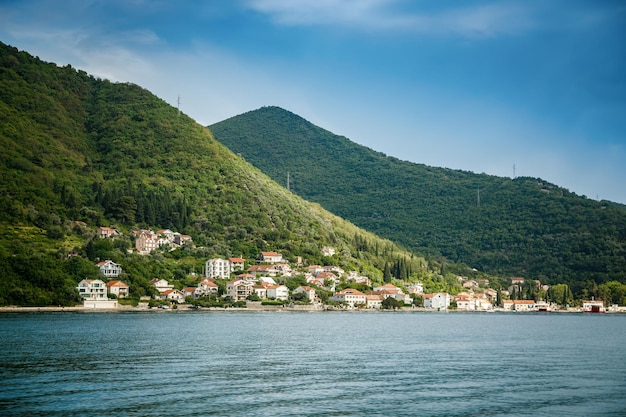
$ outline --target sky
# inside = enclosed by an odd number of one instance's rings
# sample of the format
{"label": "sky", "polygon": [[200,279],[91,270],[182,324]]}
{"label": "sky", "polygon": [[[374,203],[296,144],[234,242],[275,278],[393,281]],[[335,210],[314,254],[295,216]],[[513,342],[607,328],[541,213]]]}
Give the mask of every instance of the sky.
{"label": "sky", "polygon": [[62,66],[68,64],[103,79],[139,84],[205,126],[263,106],[280,106],[327,130],[385,154],[413,162],[506,177],[523,176],[538,177],[590,198],[626,203],[626,1],[616,0],[207,0],[0,0],[0,41]]}

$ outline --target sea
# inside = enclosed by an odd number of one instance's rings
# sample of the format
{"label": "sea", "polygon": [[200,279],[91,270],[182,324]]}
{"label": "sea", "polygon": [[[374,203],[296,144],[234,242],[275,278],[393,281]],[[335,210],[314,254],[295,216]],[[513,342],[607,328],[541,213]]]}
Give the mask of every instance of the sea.
{"label": "sea", "polygon": [[101,313],[73,312],[43,313],[0,313],[0,416],[444,416],[626,416],[626,314],[511,313],[313,312],[178,311]]}

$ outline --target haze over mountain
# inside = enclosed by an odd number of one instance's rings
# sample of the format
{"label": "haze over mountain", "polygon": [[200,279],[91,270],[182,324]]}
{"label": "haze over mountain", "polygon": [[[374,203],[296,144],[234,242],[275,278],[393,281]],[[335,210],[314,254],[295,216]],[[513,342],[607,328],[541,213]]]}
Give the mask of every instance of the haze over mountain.
{"label": "haze over mountain", "polygon": [[[134,84],[118,84],[96,78],[69,66],[59,67],[0,43],[0,222],[3,232],[0,238],[0,304],[35,305],[67,305],[77,301],[76,285],[81,279],[98,277],[95,260],[111,259],[122,266],[133,295],[150,294],[149,280],[156,277],[170,279],[178,288],[190,284],[190,273],[201,271],[205,261],[211,257],[241,256],[253,260],[261,250],[275,250],[291,261],[300,255],[305,262],[318,263],[330,262],[368,274],[374,281],[382,280],[384,266],[401,260],[406,266],[404,278],[421,279],[427,283],[436,278],[443,282],[440,265],[430,266],[426,260],[345,221],[289,192],[214,140],[211,132],[146,90]],[[192,236],[196,247],[143,257],[127,253],[131,246],[130,232],[138,228],[169,228]],[[95,237],[97,226],[116,226],[124,235],[113,242]],[[324,245],[335,247],[337,255],[324,258],[321,251]]]}
{"label": "haze over mountain", "polygon": [[288,111],[275,107],[263,107],[209,126],[216,138],[281,184],[288,185],[292,191],[365,228],[419,252],[442,255],[451,260],[465,263],[487,273],[528,277],[548,283],[567,282],[577,289],[594,286],[593,282],[615,280],[626,282],[626,206],[606,201],[600,202],[576,195],[565,189],[537,178],[521,177],[511,179],[411,163],[387,156],[329,132]]}

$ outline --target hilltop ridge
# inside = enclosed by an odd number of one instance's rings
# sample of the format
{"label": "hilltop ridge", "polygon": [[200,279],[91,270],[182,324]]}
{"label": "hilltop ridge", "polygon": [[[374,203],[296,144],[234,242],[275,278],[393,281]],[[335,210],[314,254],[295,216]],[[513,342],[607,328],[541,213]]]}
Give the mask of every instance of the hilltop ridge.
{"label": "hilltop ridge", "polygon": [[[200,272],[207,258],[215,256],[241,256],[253,260],[260,250],[277,250],[289,259],[299,255],[311,263],[323,263],[322,247],[326,245],[338,248],[334,261],[346,268],[365,272],[375,281],[382,280],[385,263],[405,259],[414,267],[414,279],[438,275],[439,267],[389,241],[361,229],[289,192],[215,140],[211,132],[146,90],[134,84],[108,82],[68,66],[61,67],[41,60],[8,45],[0,44],[0,224],[4,231],[0,239],[0,304],[35,305],[66,305],[76,301],[75,285],[82,279],[97,276],[96,260],[110,259],[123,265],[128,274],[125,278],[136,296],[150,292],[148,281],[154,277],[169,278],[181,287],[190,281],[194,271]],[[170,229],[192,236],[195,247],[142,257],[127,252],[134,246],[128,232],[141,228]],[[124,233],[113,241],[96,238],[97,226],[113,226]]]}
{"label": "hilltop ridge", "polygon": [[444,168],[433,167],[401,160],[367,148],[312,124],[301,117],[278,107],[264,107],[228,119],[210,126],[215,138],[283,185],[289,173],[292,190],[304,198],[312,201],[366,229],[404,245],[414,251],[441,256],[456,262],[462,262],[494,275],[523,276],[549,283],[567,282],[579,291],[592,289],[598,283],[614,280],[626,281],[626,207],[606,201],[597,202],[577,195],[563,188],[538,178],[520,177],[513,179]]}

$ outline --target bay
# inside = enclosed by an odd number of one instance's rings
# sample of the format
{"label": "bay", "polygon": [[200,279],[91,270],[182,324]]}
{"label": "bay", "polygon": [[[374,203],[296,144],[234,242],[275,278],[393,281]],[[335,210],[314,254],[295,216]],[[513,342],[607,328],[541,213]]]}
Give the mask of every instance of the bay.
{"label": "bay", "polygon": [[0,415],[16,416],[412,416],[626,416],[626,316],[609,314],[537,314],[380,312],[376,313],[338,312],[179,312],[147,313],[0,313],[0,347],[2,354],[0,369]]}

